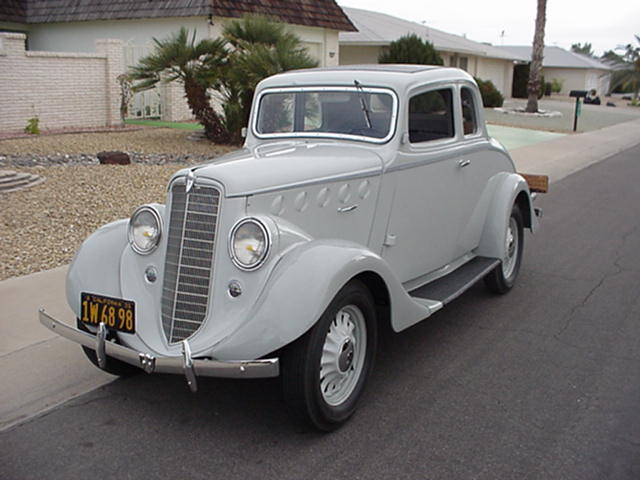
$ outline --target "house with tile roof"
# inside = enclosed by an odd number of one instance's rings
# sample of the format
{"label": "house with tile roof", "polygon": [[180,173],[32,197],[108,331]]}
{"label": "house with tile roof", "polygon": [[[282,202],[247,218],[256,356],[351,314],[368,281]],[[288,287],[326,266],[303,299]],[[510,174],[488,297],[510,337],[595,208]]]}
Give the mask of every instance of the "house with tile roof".
{"label": "house with tile roof", "polygon": [[530,61],[530,59],[518,53],[509,52],[487,44],[477,42],[421,24],[378,12],[360,9],[342,8],[358,31],[342,31],[339,36],[340,48],[340,64],[348,65],[352,64],[377,63],[379,54],[392,42],[407,34],[415,34],[432,43],[444,61],[445,65],[461,68],[473,75],[484,80],[491,80],[505,97],[511,96],[514,63]]}
{"label": "house with tile roof", "polygon": [[[561,94],[567,95],[572,90],[590,90],[595,89],[600,96],[609,92],[611,74],[613,67],[594,58],[566,50],[556,46],[545,46],[543,56],[543,73],[546,82],[556,79],[562,80],[562,89]],[[519,55],[531,59],[532,46],[503,46],[499,49],[514,55]]]}
{"label": "house with tile roof", "polygon": [[[124,56],[126,65],[132,65],[149,51],[153,44],[153,38],[164,38],[183,26],[196,31],[199,38],[220,36],[225,22],[249,14],[266,15],[288,24],[291,30],[299,37],[320,66],[333,66],[339,63],[339,49],[338,36],[340,31],[355,31],[355,27],[334,0],[81,0],[1,0],[0,5],[0,31],[26,34],[27,49],[33,51],[89,53],[94,52],[96,39],[118,39],[124,42]],[[173,121],[190,115],[179,88],[163,92],[156,90],[137,95],[131,112],[138,116],[160,116]]]}

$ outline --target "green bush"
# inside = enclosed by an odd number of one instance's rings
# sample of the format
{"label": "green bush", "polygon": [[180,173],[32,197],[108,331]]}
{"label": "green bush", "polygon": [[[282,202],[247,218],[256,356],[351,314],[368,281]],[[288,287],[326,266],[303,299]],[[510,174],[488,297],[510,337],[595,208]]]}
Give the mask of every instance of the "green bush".
{"label": "green bush", "polygon": [[485,81],[475,77],[475,80],[478,85],[482,98],[483,106],[493,108],[502,106],[504,101],[504,97],[490,80]]}
{"label": "green bush", "polygon": [[24,127],[24,132],[28,134],[39,135],[41,132],[39,126],[39,117],[35,116],[27,120],[27,124],[25,128]]}
{"label": "green bush", "polygon": [[443,65],[444,62],[431,43],[421,38],[415,34],[408,34],[390,43],[389,47],[381,52],[377,61],[382,64],[412,64],[435,65]]}
{"label": "green bush", "polygon": [[554,78],[551,82],[551,91],[554,93],[560,93],[562,90],[563,85],[564,81],[563,79]]}
{"label": "green bush", "polygon": [[553,88],[552,82],[545,82],[544,85],[544,95],[546,96],[550,96],[552,92],[552,88]]}

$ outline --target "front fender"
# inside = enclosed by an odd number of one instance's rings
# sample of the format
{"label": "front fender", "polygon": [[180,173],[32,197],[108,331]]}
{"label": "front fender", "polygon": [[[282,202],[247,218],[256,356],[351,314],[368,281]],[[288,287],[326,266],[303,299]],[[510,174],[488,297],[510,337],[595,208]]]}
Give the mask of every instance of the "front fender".
{"label": "front fender", "polygon": [[282,257],[270,275],[265,288],[245,322],[236,330],[217,344],[211,352],[215,357],[224,359],[247,358],[260,358],[294,341],[306,332],[315,324],[336,294],[348,281],[363,272],[373,272],[382,278],[388,290],[391,304],[391,322],[396,331],[431,315],[429,308],[411,300],[396,277],[382,258],[360,245],[350,242],[334,240],[322,240],[300,244]]}
{"label": "front fender", "polygon": [[84,291],[122,299],[120,280],[120,258],[128,242],[127,237],[127,231],[128,219],[123,219],[105,225],[93,233],[83,242],[69,268],[66,281],[66,288],[67,302],[74,313],[79,317],[81,308],[80,303],[80,293]]}
{"label": "front fender", "polygon": [[533,233],[537,228],[537,218],[534,212],[528,185],[523,177],[515,173],[504,173],[497,175],[491,180],[495,185],[493,189],[493,194],[488,211],[477,252],[481,256],[496,258],[504,258],[506,254],[505,237],[508,223],[513,205],[517,202],[523,210],[525,224]]}

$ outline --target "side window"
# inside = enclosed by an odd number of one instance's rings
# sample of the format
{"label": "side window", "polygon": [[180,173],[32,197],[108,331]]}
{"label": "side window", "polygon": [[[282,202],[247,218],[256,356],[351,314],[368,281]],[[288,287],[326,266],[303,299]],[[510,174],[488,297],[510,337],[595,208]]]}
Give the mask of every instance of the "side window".
{"label": "side window", "polygon": [[410,99],[409,108],[409,137],[411,143],[416,143],[453,137],[454,133],[452,99],[452,89],[441,89],[420,94],[415,96]]}
{"label": "side window", "polygon": [[260,112],[258,119],[258,132],[263,133],[285,133],[293,132],[294,108],[294,103],[295,96],[291,93],[267,94],[261,99]]}
{"label": "side window", "polygon": [[477,132],[477,124],[475,103],[472,91],[466,87],[461,88],[461,100],[463,123],[463,127],[464,135],[469,135]]}

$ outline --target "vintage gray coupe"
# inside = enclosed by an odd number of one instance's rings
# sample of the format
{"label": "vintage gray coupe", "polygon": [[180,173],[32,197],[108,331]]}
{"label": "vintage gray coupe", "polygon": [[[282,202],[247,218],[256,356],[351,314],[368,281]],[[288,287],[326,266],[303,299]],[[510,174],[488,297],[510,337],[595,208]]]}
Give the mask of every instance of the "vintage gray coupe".
{"label": "vintage gray coupe", "polygon": [[82,244],[68,272],[67,299],[77,319],[73,327],[40,310],[40,321],[48,328],[81,345],[90,361],[111,374],[122,375],[137,371],[183,374],[193,392],[201,376],[244,378],[281,376],[285,399],[300,416],[321,430],[332,430],[351,417],[373,365],[379,331],[401,331],[434,314],[480,279],[496,294],[512,289],[521,265],[525,229],[536,230],[538,219],[528,182],[516,172],[508,152],[487,134],[479,91],[473,79],[462,70],[430,66],[380,65],[297,71],[266,78],[257,88],[244,148],[234,153],[176,173],[169,183],[166,204],[142,205],[128,218],[101,227]]}

